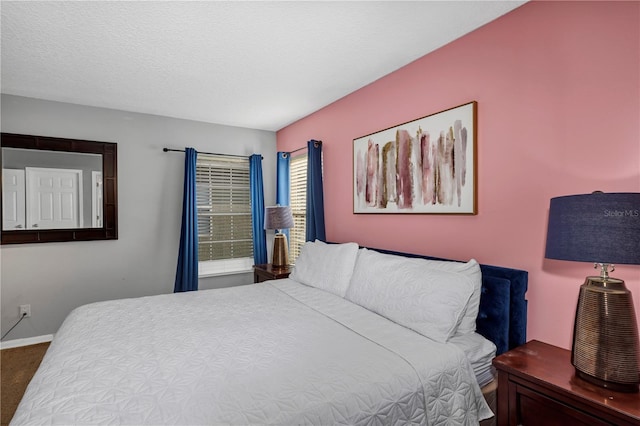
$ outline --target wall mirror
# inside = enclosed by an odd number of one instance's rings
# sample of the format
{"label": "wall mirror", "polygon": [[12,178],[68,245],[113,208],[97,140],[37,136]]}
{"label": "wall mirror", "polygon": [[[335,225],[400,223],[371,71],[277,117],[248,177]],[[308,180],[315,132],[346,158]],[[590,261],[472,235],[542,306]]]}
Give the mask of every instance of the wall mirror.
{"label": "wall mirror", "polygon": [[115,143],[3,133],[1,138],[2,176],[1,243],[6,244],[117,239],[117,147]]}

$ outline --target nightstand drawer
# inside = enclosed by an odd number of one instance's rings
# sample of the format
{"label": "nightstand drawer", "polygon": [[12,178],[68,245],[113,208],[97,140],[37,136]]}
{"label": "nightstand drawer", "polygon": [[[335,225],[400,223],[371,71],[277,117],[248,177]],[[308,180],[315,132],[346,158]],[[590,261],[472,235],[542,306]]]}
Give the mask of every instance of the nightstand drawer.
{"label": "nightstand drawer", "polygon": [[525,386],[519,385],[513,385],[510,389],[511,393],[510,398],[515,398],[516,414],[515,424],[526,426],[531,425],[558,426],[578,425],[591,426],[610,426],[614,424],[609,423],[550,398]]}
{"label": "nightstand drawer", "polygon": [[498,426],[535,425],[549,426],[598,425],[635,426],[640,425],[640,394],[617,392],[596,386],[577,377],[570,361],[570,351],[534,340],[500,355],[492,361],[498,372],[498,387],[497,422]]}

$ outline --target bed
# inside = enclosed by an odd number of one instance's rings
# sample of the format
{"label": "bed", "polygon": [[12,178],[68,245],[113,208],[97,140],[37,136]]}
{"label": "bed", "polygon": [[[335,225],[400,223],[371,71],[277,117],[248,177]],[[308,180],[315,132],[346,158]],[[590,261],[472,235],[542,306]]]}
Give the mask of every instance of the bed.
{"label": "bed", "polygon": [[[354,243],[332,244],[306,243],[290,278],[238,287],[92,303],[75,309],[62,324],[23,398],[10,424],[174,424],[181,425],[230,424],[448,424],[475,425],[493,415],[478,383],[480,370],[489,371],[491,357],[526,342],[526,271],[447,260],[359,247]],[[460,331],[471,326],[475,331]]]}

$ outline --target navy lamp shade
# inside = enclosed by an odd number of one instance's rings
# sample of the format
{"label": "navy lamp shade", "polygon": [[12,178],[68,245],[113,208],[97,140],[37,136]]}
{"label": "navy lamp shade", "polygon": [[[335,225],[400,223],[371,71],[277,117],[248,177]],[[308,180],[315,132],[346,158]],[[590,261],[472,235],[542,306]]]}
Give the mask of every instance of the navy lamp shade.
{"label": "navy lamp shade", "polygon": [[294,228],[294,221],[291,209],[289,206],[277,206],[265,207],[265,215],[264,228],[277,230],[274,241],[272,260],[272,265],[275,267],[283,267],[288,265],[288,247],[286,235],[277,231],[284,229]]}
{"label": "navy lamp shade", "polygon": [[611,264],[640,264],[640,193],[596,193],[590,194],[551,198],[545,258]]}
{"label": "navy lamp shade", "polygon": [[595,192],[591,194],[574,195],[552,198],[550,204],[545,258],[594,263],[600,270],[600,276],[588,276],[580,289],[574,327],[571,359],[577,376],[599,386],[623,392],[638,392],[640,380],[640,348],[638,336],[638,327],[631,293],[626,287],[624,281],[608,275],[615,270],[614,264],[627,264],[640,265],[640,193],[609,193]]}

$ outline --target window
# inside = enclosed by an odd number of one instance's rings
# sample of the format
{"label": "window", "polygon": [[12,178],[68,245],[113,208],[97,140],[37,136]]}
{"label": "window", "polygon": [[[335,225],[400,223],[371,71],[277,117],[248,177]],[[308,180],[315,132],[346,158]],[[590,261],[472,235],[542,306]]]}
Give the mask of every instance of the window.
{"label": "window", "polygon": [[198,248],[200,276],[249,271],[253,263],[252,223],[249,162],[248,158],[240,158],[199,154],[197,158],[196,171],[196,191],[198,215]]}
{"label": "window", "polygon": [[294,221],[294,228],[290,229],[289,248],[289,258],[291,263],[295,263],[296,258],[299,256],[301,247],[305,242],[306,208],[307,161],[307,154],[291,158],[290,165],[290,203]]}

